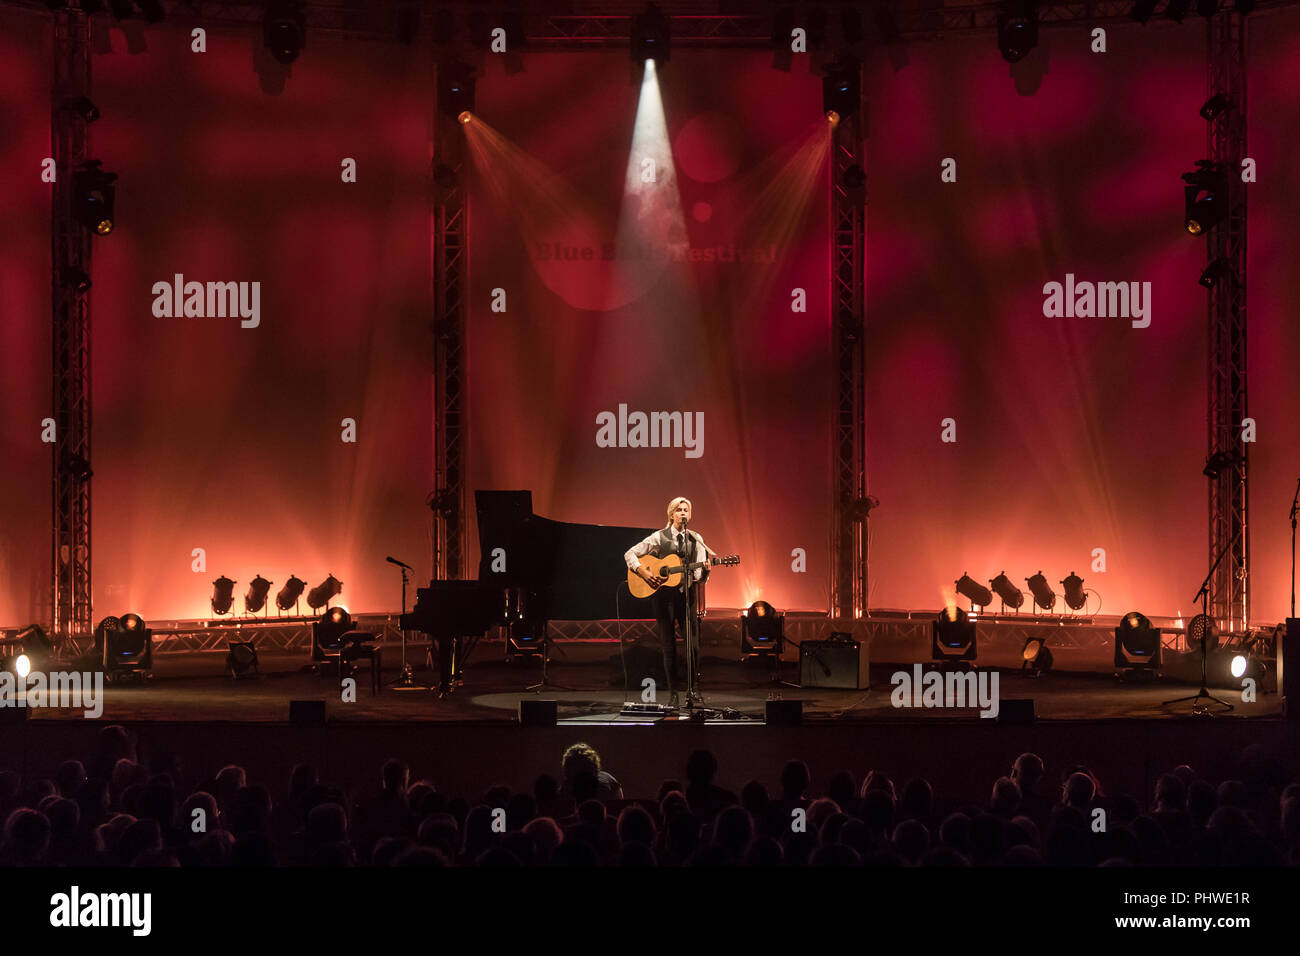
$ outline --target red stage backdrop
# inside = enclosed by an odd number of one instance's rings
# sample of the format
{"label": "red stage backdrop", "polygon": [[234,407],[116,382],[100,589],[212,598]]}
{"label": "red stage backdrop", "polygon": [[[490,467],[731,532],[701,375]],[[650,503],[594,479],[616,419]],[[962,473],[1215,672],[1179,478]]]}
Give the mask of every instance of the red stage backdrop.
{"label": "red stage backdrop", "polygon": [[[426,50],[314,36],[281,89],[259,77],[261,34],[209,32],[208,53],[191,53],[188,29],[170,23],[144,31],[146,50],[130,54],[120,30],[94,59],[92,154],[119,175],[117,232],[94,246],[95,616],[135,609],[153,619],[205,615],[211,580],[338,576],[355,611],[396,606],[392,553],[431,573],[427,494],[432,484],[427,198],[432,90]],[[1181,174],[1204,154],[1204,27],[1188,23],[1111,28],[1107,54],[1091,54],[1086,29],[1044,30],[1047,71],[1033,96],[1020,95],[990,36],[911,46],[899,73],[882,62],[868,71],[868,407],[874,607],[935,607],[955,577],[1080,573],[1110,612],[1186,613],[1205,568],[1205,297],[1197,282],[1205,247],[1181,233]],[[621,53],[528,54],[516,76],[489,62],[477,86],[481,127],[467,131],[472,253],[469,350],[471,487],[532,488],[538,512],[565,521],[659,525],[669,496],[693,497],[698,527],[715,550],[741,552],[743,564],[715,575],[710,604],[736,607],[760,596],[782,607],[825,608],[830,487],[826,135],[817,76],[774,71],[766,54],[677,51],[659,75],[662,119]],[[48,572],[49,450],[39,436],[49,405],[49,187],[38,176],[49,147],[49,19],[0,8],[0,288],[7,321],[1,323],[0,624],[35,619]],[[1287,508],[1299,469],[1298,305],[1287,232],[1300,215],[1300,12],[1252,17],[1250,150],[1260,174],[1250,193],[1250,407],[1260,438],[1252,450],[1255,619],[1285,615],[1289,574]],[[1148,319],[1045,317],[1043,285],[1076,281],[1150,283]],[[163,316],[154,287],[183,280],[242,283],[257,318]],[[704,426],[666,448],[617,447],[620,413],[680,412]],[[356,160],[356,183],[342,181],[344,160]],[[957,182],[940,181],[951,157]]]}

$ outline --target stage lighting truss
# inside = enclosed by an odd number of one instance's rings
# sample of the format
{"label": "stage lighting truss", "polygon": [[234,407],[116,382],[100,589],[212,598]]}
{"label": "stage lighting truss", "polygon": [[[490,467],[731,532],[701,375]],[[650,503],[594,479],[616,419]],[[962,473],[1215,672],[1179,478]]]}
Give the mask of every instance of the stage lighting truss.
{"label": "stage lighting truss", "polygon": [[1139,679],[1153,680],[1160,670],[1161,658],[1161,642],[1159,630],[1153,627],[1149,619],[1138,612],[1129,612],[1121,620],[1115,629],[1114,663],[1117,674],[1122,679]]}
{"label": "stage lighting truss", "polygon": [[1040,570],[1033,576],[1025,580],[1033,598],[1035,611],[1040,608],[1046,611],[1050,611],[1055,607],[1057,596],[1050,586],[1042,571]]}
{"label": "stage lighting truss", "polygon": [[1050,650],[1046,645],[1046,638],[1029,637],[1022,650],[1022,670],[1029,669],[1036,678],[1051,669],[1053,662],[1053,656]]}
{"label": "stage lighting truss", "polygon": [[937,662],[965,662],[974,660],[977,654],[976,637],[976,623],[962,610],[954,605],[940,611],[932,625],[932,659]]}
{"label": "stage lighting truss", "polygon": [[230,613],[234,602],[234,586],[236,582],[228,577],[223,575],[213,582],[213,594],[210,602],[213,612],[218,615],[225,615]]}
{"label": "stage lighting truss", "polygon": [[785,613],[777,610],[766,601],[759,600],[754,602],[741,612],[741,660],[753,657],[769,656],[779,658],[783,651]]}

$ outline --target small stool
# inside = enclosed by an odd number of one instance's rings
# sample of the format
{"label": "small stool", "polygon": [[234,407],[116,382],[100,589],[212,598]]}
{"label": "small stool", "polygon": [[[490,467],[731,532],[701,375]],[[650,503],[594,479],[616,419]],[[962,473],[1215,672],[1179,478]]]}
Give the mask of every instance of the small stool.
{"label": "small stool", "polygon": [[367,632],[353,631],[345,633],[342,638],[347,644],[340,655],[342,663],[349,667],[354,667],[358,659],[367,659],[370,664],[370,672],[372,695],[380,694],[382,683],[382,656],[380,648],[363,643],[374,639],[374,635]]}

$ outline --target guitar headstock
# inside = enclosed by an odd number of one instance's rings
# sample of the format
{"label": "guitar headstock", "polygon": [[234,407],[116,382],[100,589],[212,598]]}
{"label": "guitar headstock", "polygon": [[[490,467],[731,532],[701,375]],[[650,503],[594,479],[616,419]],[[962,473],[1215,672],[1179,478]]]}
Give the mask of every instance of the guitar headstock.
{"label": "guitar headstock", "polygon": [[732,566],[740,564],[740,557],[736,553],[722,558],[717,561],[717,564],[725,566]]}

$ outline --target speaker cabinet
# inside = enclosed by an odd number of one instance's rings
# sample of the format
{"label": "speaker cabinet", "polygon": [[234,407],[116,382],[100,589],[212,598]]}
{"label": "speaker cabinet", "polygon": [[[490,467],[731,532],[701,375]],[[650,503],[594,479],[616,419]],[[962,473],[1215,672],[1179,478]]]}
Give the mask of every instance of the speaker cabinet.
{"label": "speaker cabinet", "polygon": [[765,724],[770,727],[783,727],[800,726],[802,722],[802,700],[767,700],[765,710]]}
{"label": "speaker cabinet", "polygon": [[289,705],[289,718],[291,724],[303,726],[326,726],[326,702],[322,700],[290,700]]}
{"label": "speaker cabinet", "polygon": [[518,706],[518,721],[521,727],[556,727],[558,710],[556,700],[534,699],[520,699]]}
{"label": "speaker cabinet", "polygon": [[800,686],[806,688],[867,689],[869,684],[867,647],[865,643],[850,638],[822,641],[805,641],[799,646]]}

